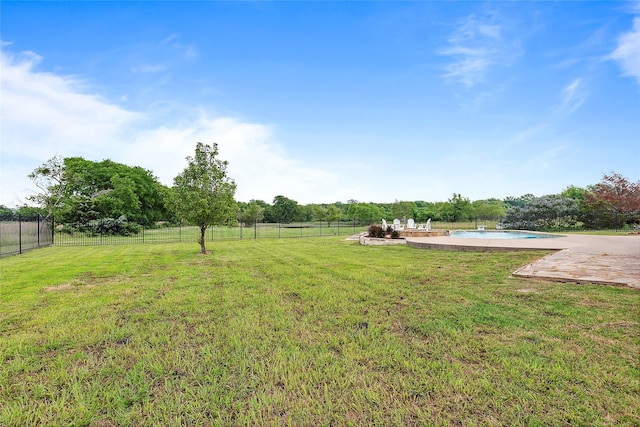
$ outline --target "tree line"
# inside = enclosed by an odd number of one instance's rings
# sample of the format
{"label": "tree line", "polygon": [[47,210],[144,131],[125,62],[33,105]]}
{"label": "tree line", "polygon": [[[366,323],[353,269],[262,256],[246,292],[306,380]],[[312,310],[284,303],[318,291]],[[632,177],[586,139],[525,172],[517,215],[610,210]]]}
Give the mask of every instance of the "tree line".
{"label": "tree line", "polygon": [[107,160],[93,161],[78,157],[53,157],[35,169],[28,175],[40,192],[27,198],[35,205],[11,209],[0,205],[0,217],[7,218],[18,215],[28,216],[38,214],[46,217],[55,216],[56,223],[68,230],[111,232],[120,234],[135,233],[138,228],[183,222],[200,226],[202,233],[210,225],[235,225],[239,222],[249,226],[259,222],[282,223],[324,221],[330,226],[333,221],[348,220],[378,222],[382,219],[413,219],[417,222],[436,221],[499,221],[509,228],[537,230],[573,227],[594,228],[616,228],[635,226],[640,222],[640,181],[633,182],[615,172],[603,175],[601,182],[583,188],[570,186],[560,193],[538,197],[528,194],[501,199],[493,198],[473,201],[456,192],[446,201],[396,201],[388,203],[375,203],[353,200],[303,205],[283,195],[278,195],[269,203],[262,200],[239,202],[234,199],[236,184],[226,173],[227,162],[218,159],[217,145],[198,143],[194,155],[187,157],[187,166],[170,187],[161,184],[152,171]]}

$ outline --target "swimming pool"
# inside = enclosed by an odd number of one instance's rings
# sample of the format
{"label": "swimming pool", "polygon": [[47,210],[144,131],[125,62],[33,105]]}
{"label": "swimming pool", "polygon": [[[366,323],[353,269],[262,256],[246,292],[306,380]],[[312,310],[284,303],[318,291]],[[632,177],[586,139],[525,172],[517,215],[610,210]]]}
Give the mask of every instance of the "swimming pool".
{"label": "swimming pool", "polygon": [[521,231],[485,231],[481,230],[475,231],[470,231],[458,230],[451,233],[450,237],[483,239],[533,239],[550,238],[559,237],[554,235],[533,233]]}

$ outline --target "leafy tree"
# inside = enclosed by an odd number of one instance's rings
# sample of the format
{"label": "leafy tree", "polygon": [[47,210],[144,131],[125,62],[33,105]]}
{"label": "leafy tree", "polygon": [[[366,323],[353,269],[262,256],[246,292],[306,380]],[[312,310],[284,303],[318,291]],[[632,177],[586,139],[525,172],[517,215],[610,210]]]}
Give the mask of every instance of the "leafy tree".
{"label": "leafy tree", "polygon": [[272,213],[275,222],[284,223],[290,223],[296,220],[299,216],[299,206],[297,201],[293,200],[281,195],[279,195],[274,198],[273,202]]}
{"label": "leafy tree", "polygon": [[601,182],[589,188],[585,195],[586,202],[594,212],[599,210],[611,212],[614,216],[614,226],[617,227],[620,221],[624,223],[636,221],[640,218],[640,180],[634,183],[617,173],[613,172],[609,175],[604,174]]}
{"label": "leafy tree", "polygon": [[101,218],[118,218],[125,215],[128,220],[138,224],[151,225],[161,219],[166,219],[167,212],[164,203],[164,194],[166,190],[149,171],[139,167],[133,167],[108,160],[94,162],[78,157],[62,158],[55,156],[36,169],[29,175],[41,192],[28,198],[47,210],[47,215],[55,214],[57,222],[79,225]]}
{"label": "leafy tree", "polygon": [[469,199],[464,197],[457,193],[453,193],[453,197],[448,200],[450,206],[449,217],[454,222],[467,220],[473,218],[473,208]]}
{"label": "leafy tree", "polygon": [[55,214],[62,204],[65,190],[64,171],[64,161],[61,157],[56,155],[32,171],[28,176],[41,191],[40,193],[26,197],[27,199],[45,208],[47,212],[47,218]]}
{"label": "leafy tree", "polygon": [[391,205],[391,212],[394,218],[402,219],[403,218],[407,219],[412,217],[413,209],[415,205],[414,202],[406,201],[396,201]]}
{"label": "leafy tree", "polygon": [[573,199],[559,195],[548,195],[532,199],[525,207],[512,206],[507,209],[505,221],[507,227],[517,229],[535,230],[574,226],[576,222],[579,210],[577,201]]}
{"label": "leafy tree", "polygon": [[307,205],[307,207],[311,212],[311,213],[313,220],[324,221],[326,220],[327,212],[327,207],[326,209],[323,205],[317,204],[309,204],[311,205]]}
{"label": "leafy tree", "polygon": [[364,221],[377,222],[382,220],[385,216],[384,212],[380,207],[375,204],[371,203],[354,203],[349,205],[347,213],[348,218],[353,220]]}
{"label": "leafy tree", "polygon": [[502,217],[506,214],[506,210],[504,202],[498,199],[488,199],[484,200],[477,200],[472,203],[473,210],[475,217],[484,220],[495,220]]}
{"label": "leafy tree", "polygon": [[4,205],[0,205],[0,220],[12,220],[16,214],[13,209],[9,208],[8,207]]}
{"label": "leafy tree", "polygon": [[[98,217],[117,217],[124,215],[131,221],[144,225],[151,225],[167,216],[164,200],[166,191],[151,172],[140,167],[134,167],[107,160],[95,162],[76,157],[64,159],[65,169],[64,175],[65,183],[65,203],[78,196],[85,196],[92,200],[92,210],[97,212]],[[65,222],[77,222],[76,214],[73,210],[63,209]]]}
{"label": "leafy tree", "polygon": [[328,206],[325,219],[328,227],[331,227],[331,223],[337,221],[339,221],[342,217],[343,212],[342,211],[339,207],[333,204]]}
{"label": "leafy tree", "polygon": [[218,152],[217,144],[209,145],[198,142],[195,151],[195,156],[186,157],[188,164],[181,174],[174,178],[174,182],[170,204],[179,217],[190,223],[195,224],[200,228],[200,238],[201,253],[206,254],[205,239],[205,233],[208,226],[224,225],[234,221],[237,209],[234,199],[236,185],[234,181],[227,176],[227,161],[223,161],[217,158]]}
{"label": "leafy tree", "polygon": [[32,218],[40,216],[46,217],[47,212],[44,208],[36,207],[25,205],[23,205],[16,210],[16,213],[22,217],[27,218]]}
{"label": "leafy tree", "polygon": [[241,219],[243,223],[249,226],[262,222],[264,218],[264,213],[265,209],[261,205],[255,201],[250,201],[244,208],[241,213]]}
{"label": "leafy tree", "polygon": [[509,206],[511,206],[524,207],[534,199],[536,198],[533,194],[527,193],[527,194],[517,197],[512,196],[506,197],[503,202]]}

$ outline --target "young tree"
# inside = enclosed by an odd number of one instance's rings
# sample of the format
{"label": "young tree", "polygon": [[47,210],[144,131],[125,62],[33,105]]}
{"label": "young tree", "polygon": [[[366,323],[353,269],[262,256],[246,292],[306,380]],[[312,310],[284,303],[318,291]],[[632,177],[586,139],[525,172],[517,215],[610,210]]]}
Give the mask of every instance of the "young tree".
{"label": "young tree", "polygon": [[235,220],[236,206],[234,198],[236,183],[226,175],[228,162],[215,158],[218,154],[218,147],[215,143],[211,146],[198,142],[195,151],[195,157],[187,156],[188,165],[175,179],[170,203],[179,217],[191,223],[198,225],[200,229],[200,239],[201,253],[206,254],[205,239],[205,233],[208,226],[222,225]]}

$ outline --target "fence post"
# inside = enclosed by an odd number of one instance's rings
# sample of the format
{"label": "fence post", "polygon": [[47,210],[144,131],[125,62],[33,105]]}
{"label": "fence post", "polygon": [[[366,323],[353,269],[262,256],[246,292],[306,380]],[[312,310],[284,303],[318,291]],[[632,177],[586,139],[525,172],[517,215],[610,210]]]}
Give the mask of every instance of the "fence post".
{"label": "fence post", "polygon": [[256,221],[254,223],[254,240],[258,239],[257,238],[257,218]]}
{"label": "fence post", "polygon": [[281,224],[282,223],[278,222],[278,238],[281,238],[280,230],[281,226]]}
{"label": "fence post", "polygon": [[18,217],[19,229],[19,254],[22,254],[22,223],[21,216],[19,213]]}
{"label": "fence post", "polygon": [[40,230],[41,230],[40,226],[42,218],[40,214],[38,214],[37,221],[37,247],[40,248]]}

